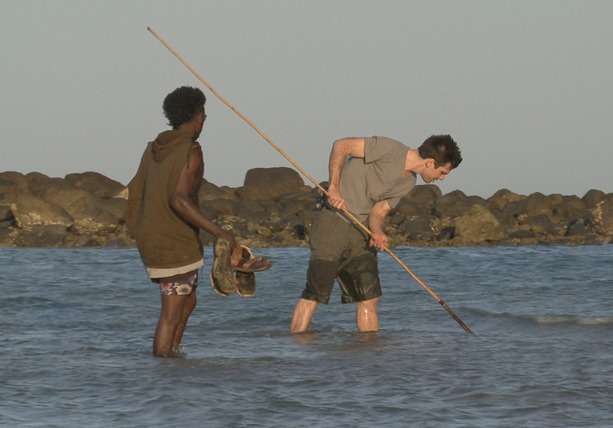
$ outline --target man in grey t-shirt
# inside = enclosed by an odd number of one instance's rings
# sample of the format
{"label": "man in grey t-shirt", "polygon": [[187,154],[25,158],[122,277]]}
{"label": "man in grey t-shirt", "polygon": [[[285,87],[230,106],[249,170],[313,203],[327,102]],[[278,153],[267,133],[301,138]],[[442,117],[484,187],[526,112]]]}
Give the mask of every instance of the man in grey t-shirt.
{"label": "man in grey t-shirt", "polygon": [[[397,141],[386,137],[346,138],[334,141],[329,160],[329,175],[328,204],[318,211],[314,218],[310,236],[311,253],[306,286],[295,308],[291,325],[292,334],[306,331],[319,303],[328,303],[335,279],[340,283],[343,303],[356,303],[356,323],[359,331],[377,331],[379,327],[377,311],[377,303],[382,294],[378,273],[376,250],[386,248],[389,241],[383,230],[385,217],[415,185],[417,174],[427,183],[443,179],[462,162],[461,152],[454,140],[448,135],[437,135],[427,138],[418,149],[412,149]],[[341,214],[340,208],[346,209],[368,226],[373,234],[369,237]]]}

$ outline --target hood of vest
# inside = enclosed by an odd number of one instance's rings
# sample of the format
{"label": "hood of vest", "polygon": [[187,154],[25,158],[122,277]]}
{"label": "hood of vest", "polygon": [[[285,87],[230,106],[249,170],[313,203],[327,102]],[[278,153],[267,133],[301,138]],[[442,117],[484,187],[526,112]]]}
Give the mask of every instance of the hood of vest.
{"label": "hood of vest", "polygon": [[179,146],[187,141],[193,142],[193,136],[188,132],[176,130],[167,130],[159,134],[153,142],[151,147],[153,158],[155,162],[161,162]]}

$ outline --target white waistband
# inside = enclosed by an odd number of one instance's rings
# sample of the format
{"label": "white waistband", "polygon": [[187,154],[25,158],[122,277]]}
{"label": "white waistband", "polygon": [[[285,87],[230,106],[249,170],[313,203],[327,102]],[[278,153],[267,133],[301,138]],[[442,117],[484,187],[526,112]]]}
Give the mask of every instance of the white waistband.
{"label": "white waistband", "polygon": [[154,268],[146,267],[146,271],[151,279],[156,278],[163,278],[178,275],[192,271],[198,269],[204,265],[204,261],[205,260],[201,259],[194,263],[187,265],[179,267],[173,268]]}

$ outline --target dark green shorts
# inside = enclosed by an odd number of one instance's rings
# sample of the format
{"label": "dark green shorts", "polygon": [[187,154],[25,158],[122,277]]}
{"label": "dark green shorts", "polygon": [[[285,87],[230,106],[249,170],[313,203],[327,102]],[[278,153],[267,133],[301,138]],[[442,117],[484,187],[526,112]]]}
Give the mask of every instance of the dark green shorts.
{"label": "dark green shorts", "polygon": [[342,294],[341,303],[353,303],[373,299],[382,295],[378,272],[377,255],[376,250],[368,246],[368,237],[356,227],[346,221],[338,214],[330,209],[324,208],[315,213],[310,234],[310,241],[311,253],[307,275],[306,286],[301,297],[308,300],[314,300],[320,303],[328,303],[336,279],[339,283]]}

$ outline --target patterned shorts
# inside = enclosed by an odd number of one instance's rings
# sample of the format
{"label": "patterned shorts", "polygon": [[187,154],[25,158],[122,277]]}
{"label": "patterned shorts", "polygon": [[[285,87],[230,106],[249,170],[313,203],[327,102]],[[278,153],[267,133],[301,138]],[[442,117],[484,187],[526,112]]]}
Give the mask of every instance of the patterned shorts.
{"label": "patterned shorts", "polygon": [[168,296],[175,295],[184,296],[191,295],[197,286],[198,275],[198,271],[194,271],[183,275],[179,275],[168,278],[163,278],[158,280],[160,289],[160,294]]}

